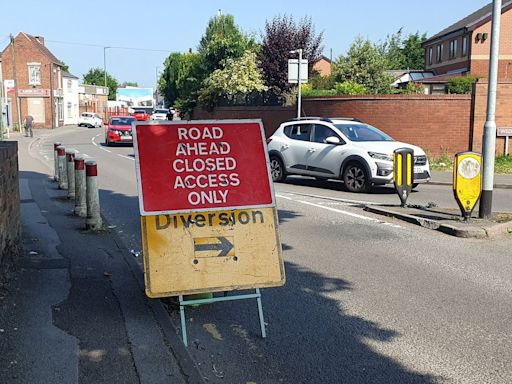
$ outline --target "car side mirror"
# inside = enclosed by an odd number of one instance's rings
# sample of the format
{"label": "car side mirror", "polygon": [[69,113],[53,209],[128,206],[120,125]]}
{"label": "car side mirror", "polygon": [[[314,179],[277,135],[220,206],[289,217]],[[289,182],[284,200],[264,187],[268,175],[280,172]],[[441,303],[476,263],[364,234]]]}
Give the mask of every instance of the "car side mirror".
{"label": "car side mirror", "polygon": [[325,138],[325,141],[327,144],[338,145],[342,144],[339,138],[334,136],[333,136]]}

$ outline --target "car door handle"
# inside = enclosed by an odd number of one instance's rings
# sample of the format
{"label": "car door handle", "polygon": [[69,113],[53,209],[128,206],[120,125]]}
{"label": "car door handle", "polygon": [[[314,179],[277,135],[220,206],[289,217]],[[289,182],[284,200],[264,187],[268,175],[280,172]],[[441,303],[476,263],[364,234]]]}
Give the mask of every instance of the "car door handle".
{"label": "car door handle", "polygon": [[288,149],[289,147],[289,145],[285,145],[287,144],[283,145],[282,145],[281,149],[284,150],[284,149]]}
{"label": "car door handle", "polygon": [[307,150],[309,151],[307,152],[314,152],[317,150],[313,148],[311,148]]}

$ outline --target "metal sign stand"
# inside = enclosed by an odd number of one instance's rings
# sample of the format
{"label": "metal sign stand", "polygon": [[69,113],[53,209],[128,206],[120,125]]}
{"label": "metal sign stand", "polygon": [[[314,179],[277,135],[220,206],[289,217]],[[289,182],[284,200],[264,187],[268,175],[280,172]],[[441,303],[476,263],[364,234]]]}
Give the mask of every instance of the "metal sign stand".
{"label": "metal sign stand", "polygon": [[256,299],[257,301],[259,318],[262,338],[266,338],[266,331],[264,319],[263,314],[263,310],[262,306],[261,295],[259,288],[256,288],[254,294],[248,294],[228,296],[208,298],[204,299],[184,300],[183,295],[179,295],[180,313],[181,322],[182,334],[183,341],[185,346],[188,347],[188,341],[186,325],[185,310],[185,306],[189,306],[203,304],[209,304],[217,302],[230,301],[236,300],[251,299]]}

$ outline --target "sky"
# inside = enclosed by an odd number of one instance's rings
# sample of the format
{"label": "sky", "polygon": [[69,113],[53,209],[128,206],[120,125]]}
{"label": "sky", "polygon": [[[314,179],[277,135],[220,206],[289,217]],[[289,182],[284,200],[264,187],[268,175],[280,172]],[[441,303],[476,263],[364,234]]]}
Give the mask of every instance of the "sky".
{"label": "sky", "polygon": [[[209,19],[217,14],[219,8],[225,14],[232,14],[238,26],[246,33],[253,33],[259,40],[266,21],[278,15],[292,15],[296,20],[310,15],[317,32],[324,32],[324,54],[329,57],[332,48],[334,58],[345,53],[356,36],[361,36],[374,42],[386,40],[386,36],[402,28],[405,35],[419,31],[430,36],[486,5],[490,0],[377,0],[362,1],[346,0],[324,0],[320,2],[299,0],[196,0],[178,1],[90,0],[84,1],[66,0],[20,0],[15,1],[2,1],[0,17],[0,49],[4,49],[9,41],[9,33],[15,35],[21,31],[34,35],[44,36],[47,46],[57,57],[68,65],[71,73],[81,78],[90,68],[97,67],[103,68],[104,52],[106,57],[107,71],[121,83],[125,81],[135,82],[144,87],[154,87],[158,73],[169,53],[196,50]],[[110,48],[105,47],[131,47],[145,50]]]}

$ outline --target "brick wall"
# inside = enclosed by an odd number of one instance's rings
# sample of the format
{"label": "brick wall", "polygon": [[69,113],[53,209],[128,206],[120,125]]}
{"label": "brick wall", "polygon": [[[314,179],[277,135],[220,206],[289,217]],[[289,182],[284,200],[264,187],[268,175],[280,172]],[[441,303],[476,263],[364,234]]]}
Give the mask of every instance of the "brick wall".
{"label": "brick wall", "polygon": [[192,114],[191,119],[202,120],[229,119],[262,119],[266,137],[271,136],[273,132],[277,129],[282,122],[289,120],[294,117],[296,117],[296,107],[265,107],[218,107],[213,112],[209,112],[196,107]]}
{"label": "brick wall", "polygon": [[[488,83],[480,81],[475,85],[474,100],[474,125],[472,141],[473,150],[480,152],[482,145],[483,128],[486,120]],[[497,87],[496,104],[496,123],[497,127],[512,127],[512,82],[500,82]],[[496,142],[496,153],[501,155],[504,151],[504,138],[497,137]]]}
{"label": "brick wall", "polygon": [[[472,124],[471,115],[471,106],[472,100],[470,95],[384,95],[382,96],[371,96],[324,98],[308,98],[303,100],[303,113],[307,116],[346,117],[354,117],[379,128],[397,140],[419,145],[431,155],[438,156],[446,151],[451,155],[457,152],[470,149]],[[262,118],[267,138],[278,128],[279,124],[296,116],[296,109],[292,107],[221,107],[212,112],[208,112],[196,109],[193,115],[193,119],[221,119]]]}
{"label": "brick wall", "polygon": [[18,170],[17,142],[3,141],[0,144],[0,281],[2,281],[6,273],[21,254],[20,203],[19,191]]}

